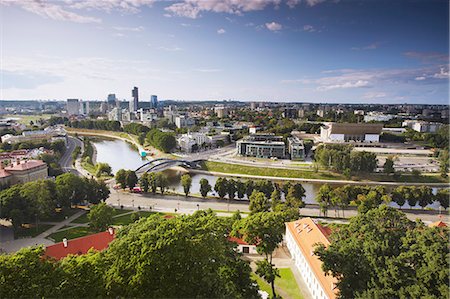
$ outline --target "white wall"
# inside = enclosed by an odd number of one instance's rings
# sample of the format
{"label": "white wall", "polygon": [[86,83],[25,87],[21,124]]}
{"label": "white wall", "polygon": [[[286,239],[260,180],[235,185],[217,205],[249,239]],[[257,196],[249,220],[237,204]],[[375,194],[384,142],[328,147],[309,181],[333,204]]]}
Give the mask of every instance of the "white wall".
{"label": "white wall", "polygon": [[330,137],[330,141],[337,142],[335,141],[339,142],[343,142],[345,141],[344,134],[331,134]]}
{"label": "white wall", "polygon": [[365,137],[365,142],[379,142],[379,135],[377,134],[366,134]]}

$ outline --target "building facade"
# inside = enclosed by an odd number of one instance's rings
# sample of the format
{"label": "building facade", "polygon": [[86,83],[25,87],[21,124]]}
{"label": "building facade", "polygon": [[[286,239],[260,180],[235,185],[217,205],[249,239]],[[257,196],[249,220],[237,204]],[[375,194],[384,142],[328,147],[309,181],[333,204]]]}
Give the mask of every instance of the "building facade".
{"label": "building facade", "polygon": [[288,138],[288,151],[291,160],[304,160],[305,158],[305,149],[303,141],[298,138],[299,137],[294,136]]}
{"label": "building facade", "polygon": [[321,127],[320,139],[321,137],[322,142],[331,143],[350,142],[348,141],[359,142],[373,142],[378,143],[379,139],[383,126],[382,124],[362,123],[328,123]]}
{"label": "building facade", "polygon": [[242,156],[262,158],[285,158],[286,147],[284,142],[282,136],[276,136],[273,134],[252,134],[238,141],[236,145],[237,147],[237,153]]}
{"label": "building facade", "polygon": [[5,166],[0,162],[0,184],[3,186],[25,183],[38,180],[45,179],[48,177],[48,168],[46,163],[40,160],[21,160],[17,159],[11,161],[9,165]]}
{"label": "building facade", "polygon": [[131,112],[136,112],[138,109],[139,104],[138,87],[134,87],[132,90],[132,99],[129,104],[130,113]]}
{"label": "building facade", "polygon": [[67,113],[69,116],[73,115],[77,115],[80,113],[80,109],[79,100],[77,99],[67,99],[66,108]]}
{"label": "building facade", "polygon": [[337,286],[336,288],[337,279],[330,275],[326,275],[322,269],[322,263],[314,253],[316,245],[320,243],[326,246],[331,245],[328,239],[329,231],[325,228],[315,223],[310,217],[306,217],[293,222],[286,223],[286,227],[285,242],[297,269],[305,282],[313,299],[333,299],[337,298]]}
{"label": "building facade", "polygon": [[65,130],[61,128],[57,127],[48,127],[43,130],[29,131],[24,131],[21,135],[17,135],[7,134],[2,136],[1,139],[2,143],[6,143],[13,144],[24,142],[30,142],[55,141],[59,139],[67,142],[66,138],[67,134]]}

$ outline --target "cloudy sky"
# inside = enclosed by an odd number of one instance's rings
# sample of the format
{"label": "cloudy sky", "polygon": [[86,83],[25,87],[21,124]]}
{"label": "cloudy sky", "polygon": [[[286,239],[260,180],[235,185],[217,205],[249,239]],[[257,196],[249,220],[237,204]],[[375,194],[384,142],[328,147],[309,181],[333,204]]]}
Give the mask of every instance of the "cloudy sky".
{"label": "cloudy sky", "polygon": [[105,100],[108,93],[116,93],[120,99],[130,99],[132,86],[138,86],[141,100],[149,100],[152,93],[162,99],[197,100],[206,99],[287,102],[291,101],[365,103],[447,103],[449,88],[449,5],[447,0],[182,0],[167,1],[147,0],[0,0],[1,46],[1,99],[52,99],[81,98],[87,100]]}

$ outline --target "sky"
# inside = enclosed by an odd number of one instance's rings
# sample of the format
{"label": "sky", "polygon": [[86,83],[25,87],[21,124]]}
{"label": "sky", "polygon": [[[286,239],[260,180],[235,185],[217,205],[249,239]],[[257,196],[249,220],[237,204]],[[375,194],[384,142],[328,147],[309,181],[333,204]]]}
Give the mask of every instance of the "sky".
{"label": "sky", "polygon": [[77,98],[85,100],[105,100],[109,93],[115,93],[119,99],[130,100],[132,86],[138,86],[140,101],[148,101],[153,93],[161,100],[231,100],[280,102],[449,104],[449,0],[203,0],[179,0],[169,1],[147,0],[0,0],[0,70],[1,100],[31,99],[58,99]]}

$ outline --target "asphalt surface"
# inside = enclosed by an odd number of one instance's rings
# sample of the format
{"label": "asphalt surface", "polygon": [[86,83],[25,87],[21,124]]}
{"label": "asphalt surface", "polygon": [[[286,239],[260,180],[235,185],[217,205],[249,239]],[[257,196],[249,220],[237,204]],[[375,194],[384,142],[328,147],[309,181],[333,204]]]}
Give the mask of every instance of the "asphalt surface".
{"label": "asphalt surface", "polygon": [[72,162],[72,154],[76,147],[77,146],[83,147],[81,146],[83,146],[82,142],[78,139],[73,137],[68,136],[67,141],[67,147],[65,152],[61,158],[59,162],[59,163],[61,167],[64,172],[69,172],[77,175],[80,176],[80,173],[73,167]]}

